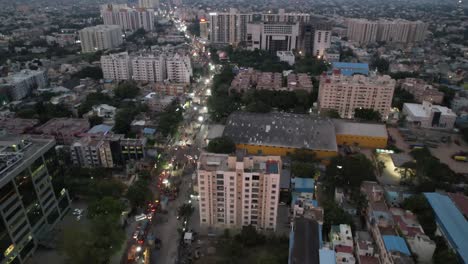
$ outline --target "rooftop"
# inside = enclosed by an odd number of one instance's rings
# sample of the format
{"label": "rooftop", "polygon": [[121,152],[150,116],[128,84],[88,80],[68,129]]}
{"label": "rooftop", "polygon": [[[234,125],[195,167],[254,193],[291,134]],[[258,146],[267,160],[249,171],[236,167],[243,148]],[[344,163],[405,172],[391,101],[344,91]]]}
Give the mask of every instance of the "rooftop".
{"label": "rooftop", "polygon": [[369,73],[369,65],[365,63],[358,63],[338,62],[333,62],[332,64],[332,68],[335,69],[339,69],[341,73],[342,74],[346,76],[351,76],[354,74],[359,74],[368,75]]}
{"label": "rooftop", "polygon": [[335,264],[336,262],[336,255],[334,250],[323,248],[319,250],[319,256],[320,262],[318,263],[325,264]]}
{"label": "rooftop", "polygon": [[448,195],[464,216],[468,218],[468,198],[467,196],[462,194],[463,193],[448,193]]}
{"label": "rooftop", "polygon": [[99,124],[92,127],[87,133],[89,134],[106,133],[110,132],[112,130],[113,126],[103,124]]}
{"label": "rooftop", "polygon": [[267,114],[235,112],[229,116],[223,135],[229,137],[237,144],[262,145],[279,147],[302,148],[313,150],[337,151],[336,139],[333,124],[329,119],[321,118],[317,116],[283,113],[269,113]]}
{"label": "rooftop", "polygon": [[359,263],[362,264],[380,264],[380,262],[378,258],[377,257],[369,256],[358,256],[359,259]]}
{"label": "rooftop", "polygon": [[446,115],[455,116],[457,115],[450,109],[444,106],[429,104],[431,105],[426,108],[423,104],[409,103],[404,103],[404,107],[406,107],[411,113],[413,115],[417,117],[429,117],[430,110],[431,111],[436,111],[441,112],[442,115]]}
{"label": "rooftop", "polygon": [[0,129],[4,129],[10,134],[21,134],[26,132],[31,129],[39,123],[39,119],[32,119],[12,118],[0,118]]}
{"label": "rooftop", "polygon": [[363,136],[380,137],[387,138],[388,136],[386,128],[384,124],[360,123],[338,119],[332,119],[335,126],[335,133],[338,135],[352,135]]}
{"label": "rooftop", "polygon": [[89,129],[89,124],[88,120],[79,118],[53,118],[47,122],[36,129],[38,133],[53,135],[73,133],[80,133],[84,132]]}
{"label": "rooftop", "polygon": [[291,179],[291,183],[292,183],[294,187],[293,190],[297,192],[309,192],[313,193],[314,192],[315,184],[315,180],[311,178],[303,178],[298,177]]}
{"label": "rooftop", "polygon": [[465,263],[468,263],[468,251],[466,250],[468,247],[468,223],[460,211],[449,197],[445,195],[437,193],[424,193],[425,196],[432,208],[435,214],[437,223],[441,226],[445,236],[449,241]]}
{"label": "rooftop", "polygon": [[399,252],[408,256],[412,256],[405,241],[402,237],[389,235],[383,235],[382,238],[384,242],[386,248],[388,252]]}

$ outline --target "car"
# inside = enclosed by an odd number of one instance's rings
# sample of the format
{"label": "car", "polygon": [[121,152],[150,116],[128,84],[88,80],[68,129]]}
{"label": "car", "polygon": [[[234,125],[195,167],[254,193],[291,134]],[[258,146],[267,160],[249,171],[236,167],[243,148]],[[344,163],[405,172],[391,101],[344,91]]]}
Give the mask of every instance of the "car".
{"label": "car", "polygon": [[137,239],[139,234],[139,232],[140,231],[136,230],[133,235],[133,237],[132,235],[133,239]]}

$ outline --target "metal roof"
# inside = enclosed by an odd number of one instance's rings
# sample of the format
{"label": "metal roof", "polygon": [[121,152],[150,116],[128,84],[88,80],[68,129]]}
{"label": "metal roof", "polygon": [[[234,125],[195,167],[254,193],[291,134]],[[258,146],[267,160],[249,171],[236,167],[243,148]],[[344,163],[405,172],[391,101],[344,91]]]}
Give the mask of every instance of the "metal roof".
{"label": "metal roof", "polygon": [[459,255],[465,263],[468,263],[468,221],[464,217],[460,211],[449,197],[445,195],[437,193],[424,193],[435,214],[438,225],[441,226],[441,231],[454,249]]}
{"label": "metal roof", "polygon": [[404,254],[408,256],[412,256],[405,241],[402,237],[390,235],[383,235],[382,238],[384,242],[386,248],[388,252],[399,252]]}
{"label": "metal roof", "polygon": [[314,150],[337,151],[336,138],[333,124],[330,119],[313,115],[282,113],[269,113],[265,114],[255,113],[235,112],[229,116],[223,135],[229,137],[237,144],[243,144],[292,148],[302,148]]}
{"label": "metal roof", "polygon": [[368,75],[369,73],[369,65],[365,63],[358,63],[338,62],[333,62],[332,67],[334,69],[339,69],[342,75],[348,76],[352,76],[354,74],[361,74]]}
{"label": "metal roof", "polygon": [[294,186],[293,190],[297,192],[309,192],[313,193],[314,191],[315,183],[314,179],[310,178],[301,178],[298,177],[291,179],[291,181],[294,185]]}
{"label": "metal roof", "polygon": [[337,135],[347,135],[364,136],[377,137],[388,138],[388,135],[386,127],[384,124],[360,123],[349,121],[338,119],[332,119],[335,126],[335,130]]}

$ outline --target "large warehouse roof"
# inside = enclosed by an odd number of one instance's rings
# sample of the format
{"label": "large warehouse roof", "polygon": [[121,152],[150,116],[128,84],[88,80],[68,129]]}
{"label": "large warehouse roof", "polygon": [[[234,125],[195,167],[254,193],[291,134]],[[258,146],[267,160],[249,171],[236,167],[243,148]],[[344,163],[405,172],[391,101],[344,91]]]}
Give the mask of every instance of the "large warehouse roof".
{"label": "large warehouse roof", "polygon": [[334,126],[330,119],[323,118],[316,116],[285,113],[269,113],[265,114],[255,113],[235,112],[229,116],[223,135],[229,137],[237,144],[261,145],[268,146],[298,148],[303,148],[313,150],[337,151],[337,147]]}
{"label": "large warehouse roof", "polygon": [[386,128],[384,124],[359,123],[340,119],[332,119],[335,126],[335,130],[337,135],[352,135],[359,136],[380,137],[387,138],[388,136]]}

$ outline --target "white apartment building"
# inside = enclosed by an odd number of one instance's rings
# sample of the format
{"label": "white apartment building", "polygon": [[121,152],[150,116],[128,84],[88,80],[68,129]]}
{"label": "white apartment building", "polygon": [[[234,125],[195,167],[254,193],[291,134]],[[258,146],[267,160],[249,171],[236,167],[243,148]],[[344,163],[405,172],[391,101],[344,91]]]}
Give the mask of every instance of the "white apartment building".
{"label": "white apartment building", "polygon": [[138,0],[138,6],[141,8],[146,8],[151,9],[160,7],[159,6],[159,0]]}
{"label": "white apartment building", "polygon": [[0,90],[5,89],[9,95],[12,100],[20,100],[26,97],[31,93],[33,89],[39,89],[47,87],[48,83],[48,79],[47,72],[43,70],[22,70],[22,71],[15,73],[4,78],[0,78]]}
{"label": "white apartment building", "polygon": [[88,27],[83,29],[79,31],[79,35],[81,43],[82,52],[94,52],[100,50],[110,49],[118,47],[119,45],[123,43],[122,35],[122,31],[120,27],[116,25],[96,25],[98,26]]}
{"label": "white apartment building", "polygon": [[408,123],[416,127],[438,129],[449,130],[453,129],[454,125],[457,115],[450,109],[446,107],[438,105],[434,105],[428,101],[424,101],[422,104],[406,103],[403,106],[402,112],[405,116]]}
{"label": "white apartment building", "polygon": [[131,62],[133,73],[133,79],[138,81],[159,82],[163,82],[166,78],[166,63],[165,59],[163,55],[155,55],[152,54],[148,55],[140,55],[132,58]]}
{"label": "white apartment building", "polygon": [[282,162],[280,156],[247,156],[239,151],[236,155],[202,153],[198,162],[198,183],[200,199],[200,222],[202,226],[220,228],[240,228],[244,226],[252,225],[261,229],[275,230],[279,197],[280,174]]}
{"label": "white apartment building", "polygon": [[252,21],[252,14],[243,14],[239,13],[237,9],[233,8],[229,8],[229,12],[213,12],[209,14],[210,42],[213,44],[227,44],[236,45],[240,42],[245,40],[247,33],[247,24]]}
{"label": "white apartment building", "polygon": [[324,56],[325,52],[325,50],[331,47],[331,30],[324,30],[316,29],[314,35],[313,55],[316,56],[320,57],[320,58]]}
{"label": "white apartment building", "polygon": [[193,75],[190,57],[186,55],[181,55],[177,53],[172,56],[168,56],[166,59],[167,79],[172,82],[179,83],[190,83],[190,77]]}
{"label": "white apartment building", "polygon": [[205,39],[203,40],[208,40],[209,38],[209,25],[208,21],[204,18],[201,18],[199,22],[200,26],[200,38]]}
{"label": "white apartment building", "polygon": [[130,80],[132,75],[132,71],[129,56],[127,52],[105,55],[101,56],[101,65],[103,73],[103,78],[107,80]]}
{"label": "white apartment building", "polygon": [[372,43],[377,41],[381,41],[399,43],[410,43],[424,41],[428,26],[426,23],[419,21],[410,21],[401,19],[393,20],[382,20],[372,21],[365,19],[348,19],[348,26],[347,35],[350,40],[362,44]]}
{"label": "white apartment building", "polygon": [[104,25],[118,25],[125,31],[134,31],[138,29],[142,28],[147,31],[151,31],[154,30],[154,9],[139,8],[135,9],[129,7],[125,5],[114,5],[110,4],[103,7],[101,7],[101,15],[103,19]]}
{"label": "white apartment building", "polygon": [[355,109],[360,108],[372,109],[379,112],[383,119],[387,119],[391,106],[396,81],[387,75],[380,76],[376,75],[368,77],[363,75],[345,76],[336,70],[330,75],[325,74],[321,76],[319,90],[318,103],[320,112],[332,109],[337,110],[342,118],[353,118]]}
{"label": "white apartment building", "polygon": [[309,22],[311,17],[310,14],[306,13],[286,13],[284,9],[280,9],[279,8],[278,13],[270,13],[270,12],[262,14],[262,21],[269,22],[284,22],[297,23],[295,22],[307,23]]}
{"label": "white apartment building", "polygon": [[272,52],[283,51],[291,51],[298,48],[299,44],[299,22],[292,23],[290,22],[262,22],[260,23],[249,23],[247,26],[247,49],[252,50],[258,49],[272,51]]}

